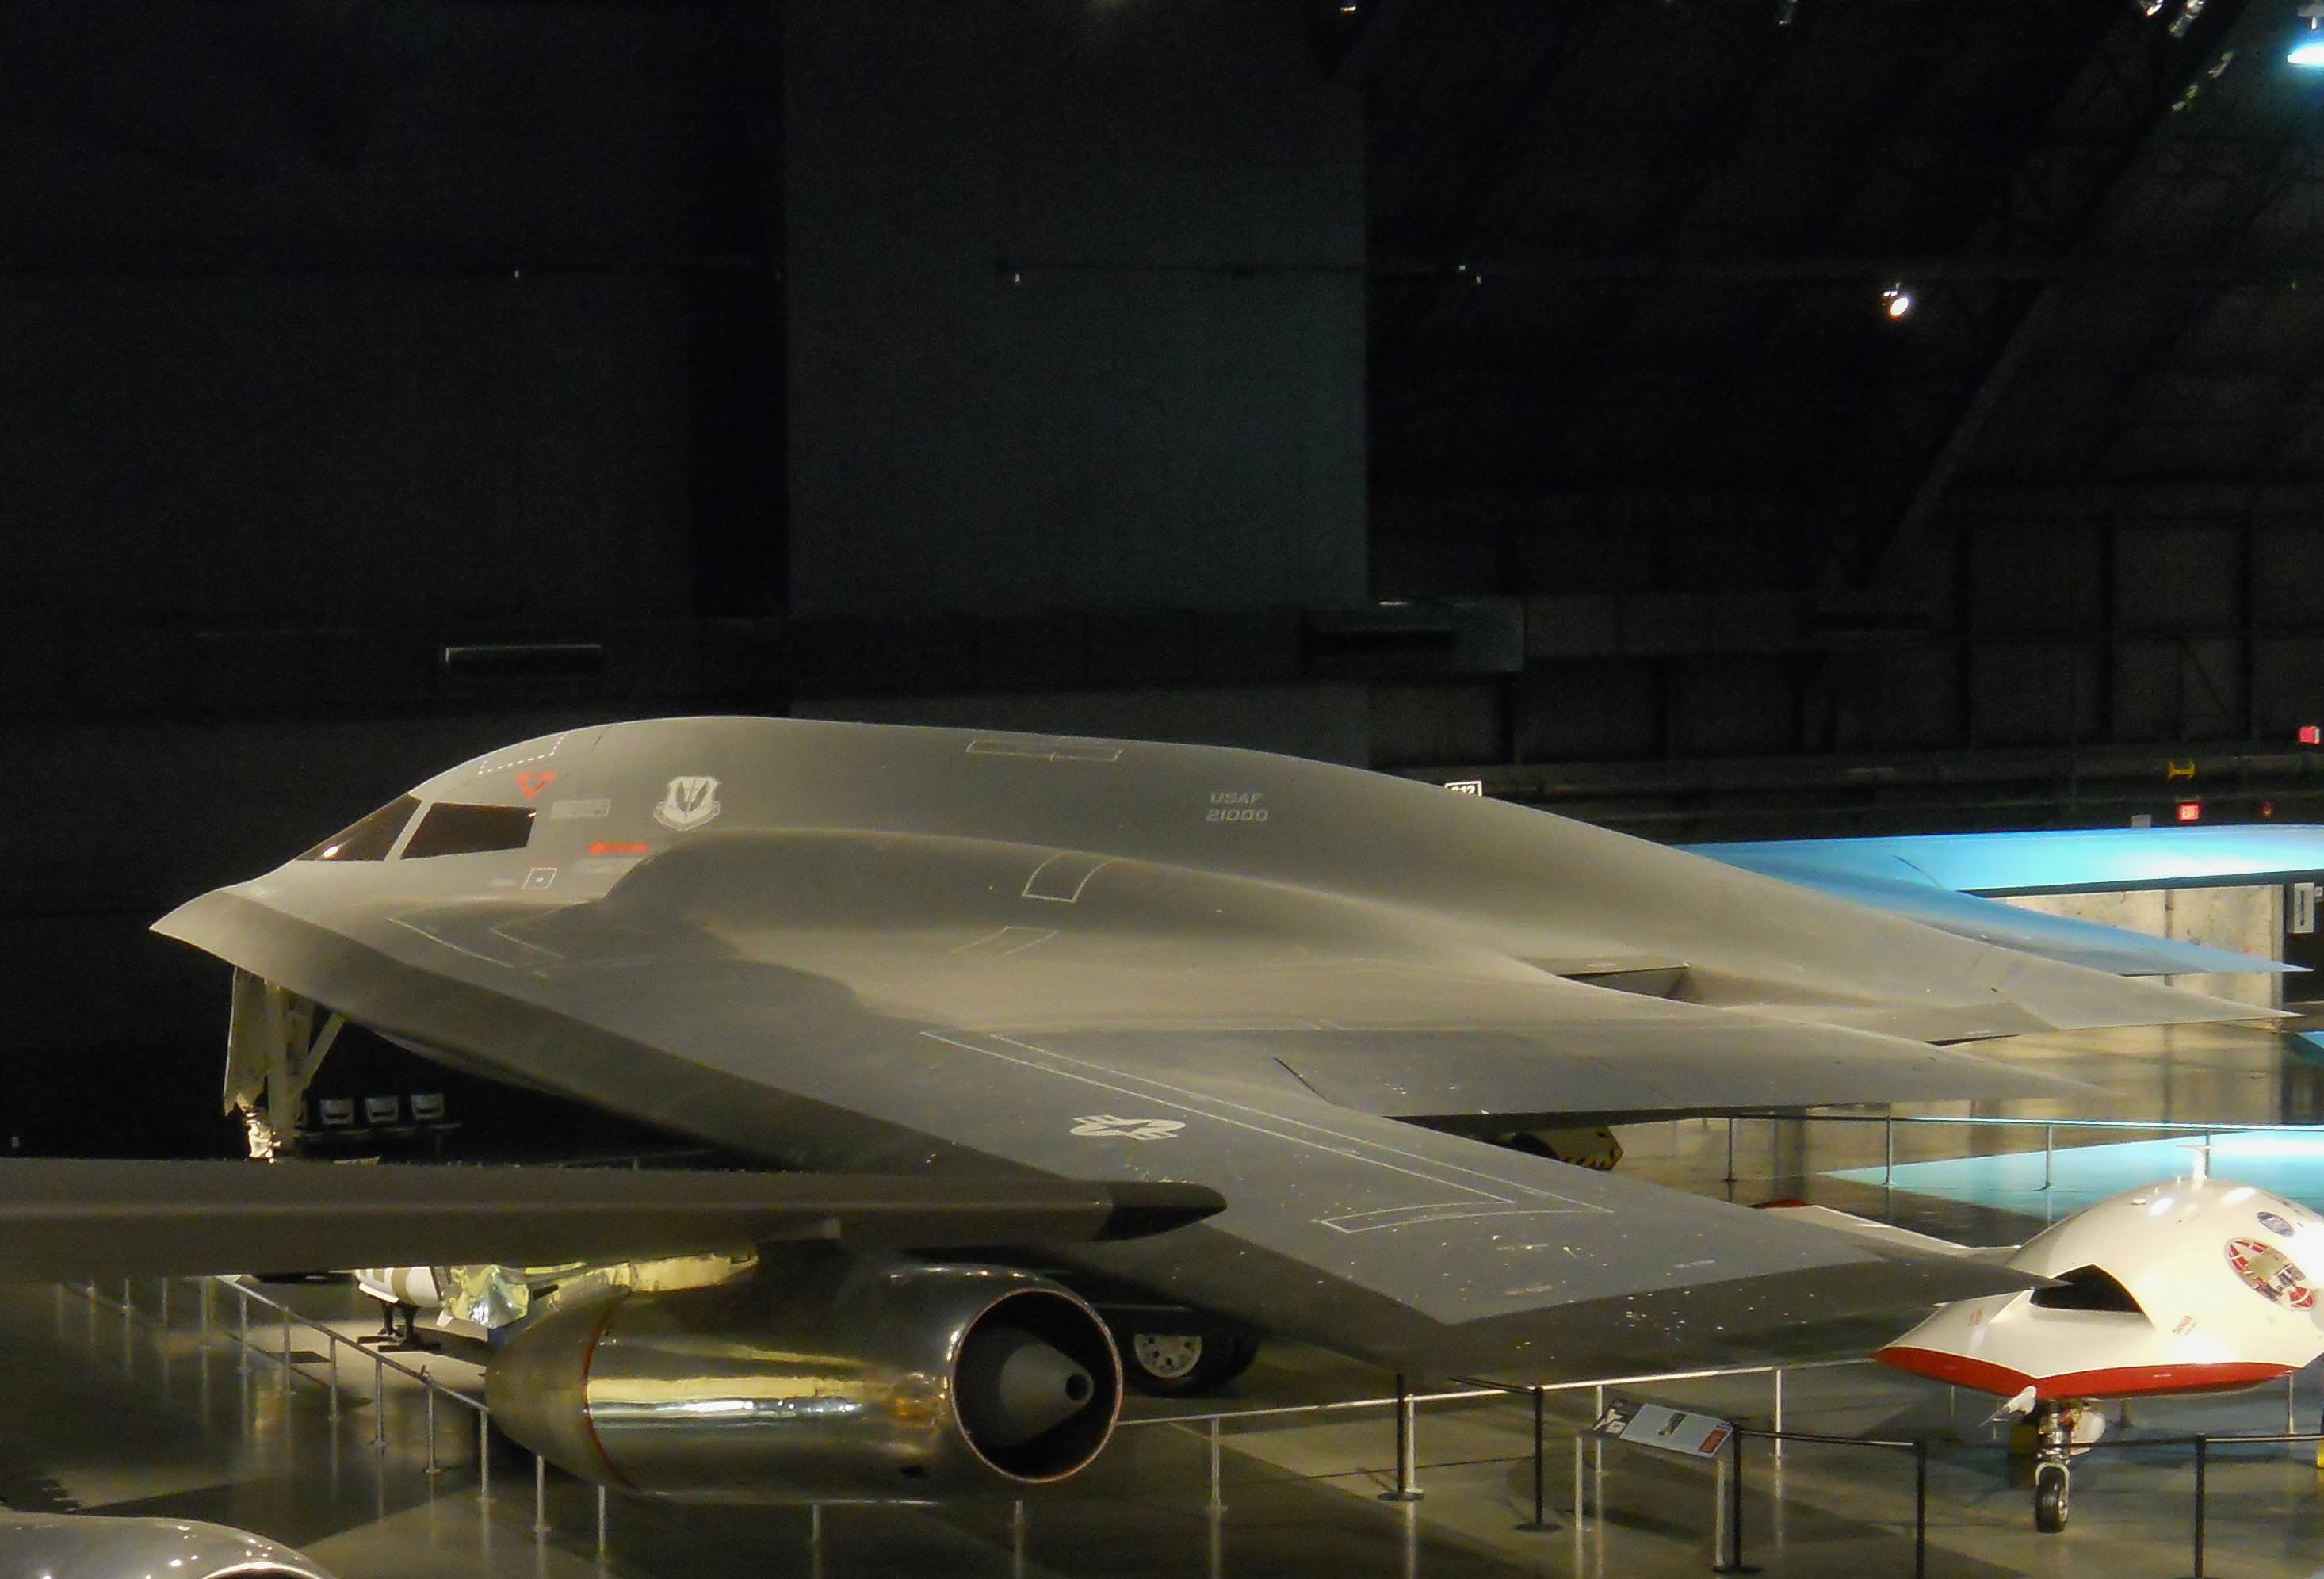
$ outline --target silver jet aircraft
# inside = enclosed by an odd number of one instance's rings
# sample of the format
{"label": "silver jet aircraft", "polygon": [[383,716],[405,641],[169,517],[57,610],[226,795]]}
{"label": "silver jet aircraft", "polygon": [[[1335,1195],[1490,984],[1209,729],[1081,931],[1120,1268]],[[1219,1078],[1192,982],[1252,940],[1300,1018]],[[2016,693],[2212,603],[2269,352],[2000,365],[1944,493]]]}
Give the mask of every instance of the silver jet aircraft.
{"label": "silver jet aircraft", "polygon": [[[797,1171],[666,1177],[582,1171],[119,1164],[45,1194],[0,1162],[0,1244],[24,1271],[88,1263],[70,1205],[114,1213],[113,1253],[153,1270],[322,1264],[456,1263],[628,1260],[624,1276],[492,1280],[472,1306],[516,1303],[490,1381],[500,1423],[559,1464],[605,1482],[685,1497],[907,1493],[1070,1474],[1102,1445],[1120,1397],[1117,1350],[1080,1290],[1185,1314],[1157,1325],[1246,1354],[1250,1334],[1293,1335],[1407,1373],[1542,1380],[1868,1348],[1937,1302],[2026,1285],[2020,1278],[1566,1165],[1554,1132],[1620,1119],[2077,1090],[1993,1059],[1935,1045],[2037,1030],[2250,1018],[2259,1011],[1928,927],[1696,855],[1425,784],[1242,750],[759,718],[610,724],[528,742],[443,772],[270,874],[189,900],[156,927],[236,967],[227,1085],[263,1154],[289,1138],[305,1083],[343,1020],[450,1065],[594,1103]],[[172,1215],[149,1205],[161,1180],[117,1169],[208,1168]]]}

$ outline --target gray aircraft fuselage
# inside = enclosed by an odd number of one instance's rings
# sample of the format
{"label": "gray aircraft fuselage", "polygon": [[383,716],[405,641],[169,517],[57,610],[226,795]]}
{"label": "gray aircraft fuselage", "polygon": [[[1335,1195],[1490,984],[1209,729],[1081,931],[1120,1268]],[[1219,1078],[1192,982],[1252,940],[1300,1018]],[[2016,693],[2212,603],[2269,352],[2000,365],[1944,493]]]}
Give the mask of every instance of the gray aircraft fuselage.
{"label": "gray aircraft fuselage", "polygon": [[[1554,1121],[2054,1089],[1997,1062],[1927,1044],[2034,1029],[2240,1017],[2250,1010],[1985,945],[1576,822],[1370,773],[1240,750],[771,719],[708,718],[599,725],[525,743],[440,773],[343,843],[182,906],[157,928],[443,1060],[567,1094],[795,1168],[878,1173],[945,1169],[1199,1182],[1226,1196],[1220,1217],[1145,1242],[1073,1248],[1074,1258],[1251,1322],[1408,1368],[1539,1377],[1787,1353],[1797,1324],[1889,1319],[1990,1274],[1882,1256],[1831,1234],[1463,1139]],[[1668,997],[1593,983],[1659,981]]]}

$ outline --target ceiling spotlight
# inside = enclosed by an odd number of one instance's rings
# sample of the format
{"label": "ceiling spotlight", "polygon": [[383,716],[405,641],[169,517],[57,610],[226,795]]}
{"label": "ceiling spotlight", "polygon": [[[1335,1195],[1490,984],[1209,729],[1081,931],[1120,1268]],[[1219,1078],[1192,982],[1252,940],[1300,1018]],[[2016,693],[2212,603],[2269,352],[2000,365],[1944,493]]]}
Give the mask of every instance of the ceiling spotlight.
{"label": "ceiling spotlight", "polygon": [[1882,291],[1882,300],[1886,315],[1891,321],[1900,321],[1905,319],[1915,309],[1916,298],[1903,283],[1891,283]]}
{"label": "ceiling spotlight", "polygon": [[2319,23],[2324,23],[2324,0],[2303,0],[2297,11],[2306,26],[2295,35],[2295,41],[2286,55],[2287,64],[2306,69],[2324,69],[2324,30],[2319,30]]}

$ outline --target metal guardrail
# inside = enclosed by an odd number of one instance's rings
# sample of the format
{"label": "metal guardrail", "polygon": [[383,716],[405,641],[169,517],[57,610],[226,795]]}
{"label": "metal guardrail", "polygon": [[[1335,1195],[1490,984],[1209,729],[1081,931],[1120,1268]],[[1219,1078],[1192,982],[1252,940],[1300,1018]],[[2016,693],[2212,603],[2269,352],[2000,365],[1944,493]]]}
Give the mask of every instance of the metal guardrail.
{"label": "metal guardrail", "polygon": [[2205,1579],[2206,1546],[2208,1531],[2208,1476],[2211,1450],[2219,1446],[2313,1445],[2324,1444],[2324,1432],[2287,1431],[2280,1433],[2233,1434],[2199,1434],[2098,1441],[2076,1448],[2077,1455],[2089,1453],[2192,1446],[2193,1474],[2191,1528],[2191,1579]]}
{"label": "metal guardrail", "polygon": [[[1762,1364],[1643,1373],[1536,1386],[1475,1381],[1450,1390],[1413,1394],[1399,1377],[1395,1395],[1297,1405],[1275,1405],[1153,1416],[1120,1422],[1122,1429],[1154,1427],[1204,1427],[1209,1454],[1209,1511],[1214,1516],[1223,1510],[1221,1464],[1222,1432],[1227,1424],[1386,1409],[1396,1410],[1396,1467],[1393,1489],[1380,1494],[1383,1501],[1416,1501],[1423,1494],[1417,1482],[1416,1409],[1420,1405],[1526,1398],[1532,1402],[1532,1518],[1516,1528],[1523,1531],[1555,1528],[1546,1519],[1545,1399],[1554,1394],[1591,1391],[1593,1417],[1603,1412],[1608,1390],[1688,1381],[1764,1375],[1771,1378],[1773,1434],[1783,1435],[1784,1377],[1790,1371],[1849,1368],[1872,1363],[1868,1359],[1851,1358],[1781,1365]],[[1475,1460],[1463,1463],[1517,1462],[1529,1455],[1513,1454],[1506,1460]]]}
{"label": "metal guardrail", "polygon": [[1729,1455],[1720,1462],[1721,1487],[1720,1528],[1714,1529],[1712,1573],[1746,1574],[1757,1572],[1745,1562],[1743,1535],[1744,1443],[1748,1436],[1775,1443],[1778,1453],[1784,1442],[1910,1452],[1914,1458],[1913,1579],[1925,1579],[1927,1562],[1927,1501],[1929,1447],[1926,1438],[1888,1439],[1843,1436],[1825,1434],[1757,1429],[1738,1426],[1729,1438]]}
{"label": "metal guardrail", "polygon": [[[1422,1496],[1416,1434],[1420,1406],[1528,1398],[1532,1405],[1533,1516],[1517,1529],[1554,1530],[1546,1511],[1545,1399],[1553,1394],[1591,1392],[1593,1412],[1602,1412],[1608,1390],[1684,1381],[1765,1375],[1773,1382],[1773,1423],[1780,1434],[1784,1409],[1783,1378],[1786,1371],[1864,1364],[1860,1359],[1779,1366],[1764,1364],[1641,1373],[1532,1387],[1469,1381],[1443,1390],[1415,1393],[1399,1376],[1394,1395],[1159,1415],[1120,1421],[1120,1428],[1173,1427],[1198,1433],[1207,1440],[1209,1512],[1214,1519],[1223,1512],[1222,1439],[1227,1426],[1391,1410],[1395,1424],[1396,1468],[1385,1501],[1417,1501]],[[341,1417],[341,1350],[369,1360],[373,1368],[374,1452],[383,1454],[387,1447],[385,1378],[391,1371],[419,1386],[426,1402],[427,1473],[432,1477],[446,1472],[438,1457],[436,1411],[439,1397],[469,1409],[475,1417],[479,1503],[491,1500],[490,1406],[485,1399],[436,1379],[428,1366],[396,1360],[236,1278],[191,1279],[199,1294],[201,1332],[212,1333],[214,1297],[221,1289],[234,1296],[235,1316],[222,1333],[242,1351],[245,1368],[253,1356],[277,1366],[279,1385],[286,1394],[296,1380],[311,1381],[325,1390],[331,1420]],[[158,1307],[151,1317],[135,1307],[133,1280],[124,1279],[116,1302],[90,1282],[65,1285],[97,1307],[112,1304],[127,1318],[169,1330],[171,1279],[161,1280]],[[293,1333],[301,1329],[319,1339],[327,1361],[324,1376],[301,1371],[292,1351]],[[547,1462],[534,1454],[533,1533],[539,1539],[552,1532],[546,1494]],[[281,1322],[280,1350],[269,1349],[253,1337],[250,1314],[254,1306],[272,1312]],[[600,1486],[595,1489],[595,1535],[601,1554],[607,1540],[608,1495]]]}
{"label": "metal guardrail", "polygon": [[[385,1376],[390,1371],[420,1385],[424,1400],[427,1454],[424,1473],[432,1478],[445,1473],[438,1451],[437,1407],[440,1397],[470,1409],[475,1417],[479,1504],[489,1507],[491,1497],[490,1407],[484,1399],[436,1380],[425,1364],[415,1367],[397,1361],[233,1277],[191,1279],[199,1292],[201,1332],[210,1333],[213,1290],[226,1289],[236,1297],[237,1319],[226,1334],[243,1351],[244,1366],[252,1355],[276,1364],[281,1390],[286,1394],[294,1380],[310,1380],[326,1390],[330,1420],[341,1417],[340,1349],[352,1349],[373,1362],[374,1454],[383,1454],[387,1446]],[[296,1328],[321,1338],[328,1366],[325,1378],[310,1378],[298,1369],[290,1345]],[[251,1341],[249,1313],[254,1303],[281,1316],[281,1346],[279,1355]],[[538,1542],[554,1531],[548,1512],[546,1459],[534,1453],[533,1533]],[[608,1498],[605,1487],[595,1487],[595,1531],[599,1556],[605,1554],[608,1537]],[[124,1279],[118,1307],[126,1320],[138,1320],[143,1316],[134,1307],[132,1279]],[[95,1307],[109,1302],[93,1281],[59,1286],[81,1294]],[[168,1331],[170,1279],[161,1279],[158,1325]]]}
{"label": "metal guardrail", "polygon": [[[1912,1454],[1914,1464],[1913,1574],[1926,1574],[1929,1439],[1857,1437],[1785,1430],[1783,1422],[1783,1377],[1791,1371],[1840,1369],[1871,1362],[1856,1359],[1784,1365],[1746,1365],[1642,1373],[1533,1387],[1474,1381],[1436,1391],[1413,1392],[1399,1377],[1394,1395],[1157,1415],[1120,1421],[1121,1429],[1168,1427],[1199,1435],[1207,1444],[1209,1516],[1216,1542],[1223,1512],[1222,1445],[1227,1426],[1393,1411],[1396,1454],[1393,1482],[1380,1501],[1412,1503],[1422,1499],[1416,1413],[1422,1406],[1525,1399],[1531,1403],[1531,1453],[1459,1462],[1464,1464],[1532,1462],[1531,1517],[1514,1528],[1529,1533],[1557,1530],[1547,1511],[1545,1403],[1551,1395],[1591,1392],[1593,1416],[1602,1414],[1609,1391],[1681,1382],[1768,1376],[1774,1390],[1771,1428],[1738,1426],[1718,1464],[1713,1490],[1713,1573],[1745,1573],[1743,1536],[1745,1439],[1771,1443],[1778,1455],[1787,1442]],[[387,1451],[386,1377],[391,1371],[419,1386],[424,1400],[428,1476],[446,1473],[438,1453],[437,1408],[439,1397],[468,1409],[475,1415],[478,1503],[491,1503],[490,1406],[483,1398],[435,1379],[428,1366],[400,1362],[237,1279],[197,1279],[203,1334],[220,1332],[241,1351],[245,1369],[253,1357],[276,1365],[282,1392],[302,1379],[325,1389],[332,1420],[341,1415],[341,1350],[352,1349],[373,1363],[374,1453]],[[2324,1443],[2324,1431],[2160,1436],[2098,1441],[2076,1453],[2181,1447],[2193,1448],[2192,1574],[2203,1579],[2208,1524],[2208,1474],[2212,1450],[2225,1446]],[[136,1308],[132,1280],[124,1279],[116,1302],[89,1282],[59,1285],[88,1299],[93,1309],[112,1304],[124,1319],[170,1331],[170,1280],[161,1280],[157,1310],[150,1314]],[[532,1532],[538,1544],[555,1531],[549,1512],[546,1460],[534,1454]],[[298,1329],[321,1339],[328,1368],[320,1378],[301,1371],[291,1343]],[[1584,1469],[1585,1431],[1574,1434],[1573,1502],[1578,1537],[1587,1504]],[[281,1317],[280,1349],[270,1349],[253,1336],[250,1312],[254,1305]],[[600,1557],[608,1552],[608,1492],[595,1490],[595,1535]],[[212,1323],[215,1295],[221,1288],[234,1295],[235,1318],[222,1329]],[[1012,1513],[1012,1538],[1021,1547],[1028,1526],[1021,1499]],[[811,1506],[811,1543],[821,1547],[822,1507]]]}

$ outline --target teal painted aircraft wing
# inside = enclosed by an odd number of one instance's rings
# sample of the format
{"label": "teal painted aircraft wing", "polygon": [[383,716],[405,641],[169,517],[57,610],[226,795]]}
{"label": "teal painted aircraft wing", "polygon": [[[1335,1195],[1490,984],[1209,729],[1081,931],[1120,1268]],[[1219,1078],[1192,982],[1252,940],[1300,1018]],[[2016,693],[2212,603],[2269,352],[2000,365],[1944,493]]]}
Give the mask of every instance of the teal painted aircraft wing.
{"label": "teal painted aircraft wing", "polygon": [[1887,911],[1953,934],[2129,976],[2293,970],[2280,962],[1997,903],[1994,896],[2277,882],[2324,873],[2324,827],[2296,825],[2112,828],[1711,844],[1691,846],[1692,853]]}

